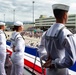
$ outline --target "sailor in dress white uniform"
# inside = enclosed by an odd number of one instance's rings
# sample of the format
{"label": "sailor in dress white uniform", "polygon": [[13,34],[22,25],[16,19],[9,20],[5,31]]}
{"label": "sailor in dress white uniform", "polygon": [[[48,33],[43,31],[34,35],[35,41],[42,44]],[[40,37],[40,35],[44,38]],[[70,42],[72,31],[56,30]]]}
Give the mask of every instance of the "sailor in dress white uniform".
{"label": "sailor in dress white uniform", "polygon": [[0,75],[6,75],[5,70],[5,66],[4,68],[6,57],[6,37],[4,32],[5,28],[5,23],[1,22],[0,23]]}
{"label": "sailor in dress white uniform", "polygon": [[[38,46],[39,55],[40,53],[40,58],[45,59],[46,57],[47,59],[49,55],[50,58],[48,59],[51,60],[47,62],[42,66],[46,68],[46,75],[66,75],[70,74],[68,72],[68,68],[72,66],[75,62],[75,57],[76,59],[75,52],[76,46],[73,39],[74,36],[68,34],[72,34],[65,26],[64,28],[66,21],[67,23],[67,13],[69,9],[69,6],[62,4],[55,4],[51,7],[53,7],[53,12],[56,19],[56,23],[45,32],[44,33],[42,36],[41,42],[39,48]],[[50,50],[50,47],[48,47],[48,43],[46,42],[46,38],[44,37],[48,36],[51,37],[49,36],[53,37],[56,36],[62,27],[64,27],[61,31],[59,35],[59,40],[56,44],[58,49],[55,50],[54,46],[52,50]],[[52,46],[51,43],[50,46]],[[50,62],[50,66],[49,64]]]}
{"label": "sailor in dress white uniform", "polygon": [[20,33],[23,29],[23,23],[19,21],[18,21],[14,23],[14,27],[16,31],[13,33],[12,34],[11,42],[11,46],[13,50],[13,52],[11,58],[13,64],[12,67],[11,75],[23,75],[24,61],[24,54],[25,46],[25,42],[23,38],[20,34]]}

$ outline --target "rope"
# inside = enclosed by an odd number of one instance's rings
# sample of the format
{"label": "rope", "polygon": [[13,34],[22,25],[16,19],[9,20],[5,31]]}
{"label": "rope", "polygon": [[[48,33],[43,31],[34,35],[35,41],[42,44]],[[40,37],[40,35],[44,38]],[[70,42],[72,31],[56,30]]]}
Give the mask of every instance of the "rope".
{"label": "rope", "polygon": [[[37,56],[38,52],[36,50],[36,54],[33,67],[32,72],[33,73],[34,73],[35,68],[35,64],[37,59]],[[31,74],[33,75],[35,74],[33,74]]]}

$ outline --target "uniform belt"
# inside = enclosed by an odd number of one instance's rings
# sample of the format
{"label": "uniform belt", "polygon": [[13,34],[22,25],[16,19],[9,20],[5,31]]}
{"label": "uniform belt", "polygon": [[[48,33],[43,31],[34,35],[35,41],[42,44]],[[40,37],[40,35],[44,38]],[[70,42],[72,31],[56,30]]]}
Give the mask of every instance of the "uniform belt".
{"label": "uniform belt", "polygon": [[12,52],[20,52],[20,50],[15,50]]}

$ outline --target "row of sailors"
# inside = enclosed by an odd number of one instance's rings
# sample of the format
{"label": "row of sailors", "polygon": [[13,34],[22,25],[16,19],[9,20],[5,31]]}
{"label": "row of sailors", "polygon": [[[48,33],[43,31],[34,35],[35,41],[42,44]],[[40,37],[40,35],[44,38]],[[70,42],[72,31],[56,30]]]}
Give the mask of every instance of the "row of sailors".
{"label": "row of sailors", "polygon": [[[51,7],[53,7],[53,12],[56,19],[56,23],[45,32],[43,33],[40,45],[38,47],[38,51],[41,59],[43,59],[47,62],[41,66],[45,68],[46,68],[46,75],[68,75],[68,68],[72,66],[75,62],[76,58],[76,34],[74,35],[64,26],[67,21],[67,15],[69,8],[69,6],[62,4],[55,4]],[[23,63],[24,65],[23,59],[25,44],[23,37],[20,34],[20,33],[23,29],[23,23],[18,21],[14,23],[14,28],[16,32],[13,33],[11,39],[11,45],[13,52],[11,58],[13,64],[12,68],[11,75],[22,75],[23,73],[23,65],[24,67]],[[4,67],[4,65],[6,57],[6,39],[5,35],[3,31],[4,30],[4,26],[5,24],[1,22],[0,23],[0,75],[6,75]],[[56,37],[60,29],[62,29],[58,38],[59,38],[59,39],[58,43],[57,41],[55,46],[51,43],[55,42],[51,40],[52,41],[48,41],[48,40],[52,38],[52,40],[55,35]],[[71,34],[73,35],[71,37],[70,35],[68,36],[66,35]],[[56,46],[57,46],[58,49],[56,49]],[[50,37],[51,35],[51,38]]]}
{"label": "row of sailors", "polygon": [[[9,75],[23,75],[24,61],[24,57],[25,43],[24,39],[20,34],[21,31],[23,31],[23,23],[19,21],[18,21],[14,23],[14,28],[15,32],[12,33],[11,40],[11,47],[13,51],[11,58],[12,62],[12,67],[11,74]],[[5,23],[1,22],[0,23],[0,75],[6,75],[5,69],[4,66],[6,58],[6,49],[7,51],[6,42],[6,35],[4,31],[5,29]]]}

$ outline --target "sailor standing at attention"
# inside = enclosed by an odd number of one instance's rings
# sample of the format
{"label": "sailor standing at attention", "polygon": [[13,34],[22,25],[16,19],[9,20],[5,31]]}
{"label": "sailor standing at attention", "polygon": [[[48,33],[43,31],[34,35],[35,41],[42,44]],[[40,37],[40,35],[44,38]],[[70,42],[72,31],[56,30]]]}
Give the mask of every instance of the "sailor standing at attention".
{"label": "sailor standing at attention", "polygon": [[11,57],[12,63],[13,64],[12,67],[11,75],[23,75],[24,61],[24,54],[25,46],[25,42],[23,38],[20,34],[23,30],[23,23],[19,21],[18,21],[14,23],[14,28],[15,32],[12,33],[11,41],[11,45],[13,52]]}
{"label": "sailor standing at attention", "polygon": [[1,22],[0,23],[0,75],[6,75],[4,65],[5,65],[6,55],[6,37],[4,32],[5,28],[5,23]]}
{"label": "sailor standing at attention", "polygon": [[68,72],[68,68],[72,66],[75,62],[75,56],[76,58],[75,51],[76,48],[74,47],[76,46],[73,39],[73,35],[65,26],[66,21],[67,23],[67,18],[68,14],[69,6],[62,4],[54,4],[53,6],[52,4],[53,12],[53,13],[56,19],[56,23],[51,26],[47,31],[43,33],[40,45],[39,45],[38,49],[40,56],[40,58],[45,60],[46,62],[41,66],[45,68],[46,68],[46,75],[66,75],[70,74]]}

